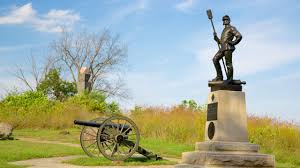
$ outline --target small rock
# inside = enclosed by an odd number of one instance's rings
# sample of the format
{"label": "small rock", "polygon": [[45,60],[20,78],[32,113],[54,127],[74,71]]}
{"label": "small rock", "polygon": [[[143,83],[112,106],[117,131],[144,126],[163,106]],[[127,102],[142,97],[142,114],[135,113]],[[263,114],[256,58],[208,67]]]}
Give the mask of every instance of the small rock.
{"label": "small rock", "polygon": [[0,123],[0,140],[13,140],[14,138],[12,136],[13,128],[10,124],[6,123]]}
{"label": "small rock", "polygon": [[69,135],[71,133],[68,131],[64,130],[60,132],[59,133],[59,134],[64,135]]}

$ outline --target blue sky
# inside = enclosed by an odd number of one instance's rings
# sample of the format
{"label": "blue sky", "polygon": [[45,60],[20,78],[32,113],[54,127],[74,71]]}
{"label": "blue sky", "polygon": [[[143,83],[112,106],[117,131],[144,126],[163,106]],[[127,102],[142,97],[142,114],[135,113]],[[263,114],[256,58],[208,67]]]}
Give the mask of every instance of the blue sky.
{"label": "blue sky", "polygon": [[228,14],[232,20],[232,24],[243,34],[243,40],[238,45],[233,57],[235,72],[235,78],[247,81],[244,91],[246,92],[247,110],[250,114],[268,116],[300,123],[300,97],[300,91],[299,87],[300,79],[300,18],[300,2],[295,0],[284,1],[274,0],[260,0],[246,1],[236,0],[226,1],[208,0],[204,1],[196,0],[97,0],[76,1],[72,0],[56,1],[0,0],[0,7],[0,94],[4,94],[14,86],[22,87],[20,83],[12,74],[17,63],[25,68],[30,68],[26,60],[33,53],[40,61],[47,55],[49,43],[59,37],[60,26],[63,24],[70,31],[79,31],[83,29],[94,32],[99,32],[105,28],[111,30],[111,32],[120,34],[122,40],[128,44],[128,68],[124,77],[132,99],[120,102],[122,107],[129,108],[135,105],[169,105],[176,104],[185,99],[194,99],[200,104],[205,104],[209,90],[206,82],[215,76],[215,72],[211,59],[217,50],[217,46],[213,39],[211,26],[206,15],[206,9],[212,9],[216,28],[219,36],[222,30],[221,16]]}

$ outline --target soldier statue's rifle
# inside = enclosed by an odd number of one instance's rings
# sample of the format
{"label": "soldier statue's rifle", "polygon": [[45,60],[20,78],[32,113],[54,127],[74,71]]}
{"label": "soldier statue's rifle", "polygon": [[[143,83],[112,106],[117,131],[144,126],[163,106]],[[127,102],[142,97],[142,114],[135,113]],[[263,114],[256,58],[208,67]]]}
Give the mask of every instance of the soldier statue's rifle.
{"label": "soldier statue's rifle", "polygon": [[[211,9],[208,9],[207,12],[208,19],[212,22],[211,23],[213,30],[214,34],[217,34],[215,30],[214,24],[213,23],[213,19],[212,21],[213,17]],[[225,72],[227,77],[228,77],[227,70],[225,65],[224,58],[222,58],[222,61]],[[218,47],[220,50],[221,47],[219,43],[218,42]]]}

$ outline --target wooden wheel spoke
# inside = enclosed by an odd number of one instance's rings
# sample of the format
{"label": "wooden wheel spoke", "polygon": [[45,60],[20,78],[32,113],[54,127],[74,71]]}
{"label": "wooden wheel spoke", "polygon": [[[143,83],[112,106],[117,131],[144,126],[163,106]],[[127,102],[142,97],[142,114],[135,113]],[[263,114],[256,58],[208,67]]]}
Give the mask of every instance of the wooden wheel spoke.
{"label": "wooden wheel spoke", "polygon": [[88,148],[93,145],[95,145],[97,141],[94,142],[85,148]]}
{"label": "wooden wheel spoke", "polygon": [[84,132],[84,134],[87,134],[91,136],[96,137],[96,135],[93,135],[87,132]]}
{"label": "wooden wheel spoke", "polygon": [[123,134],[124,134],[129,130],[130,130],[131,127],[132,129],[132,125],[128,125],[130,126],[125,130]]}
{"label": "wooden wheel spoke", "polygon": [[105,134],[101,133],[100,136],[109,137],[109,135],[105,133],[103,133]]}
{"label": "wooden wheel spoke", "polygon": [[124,145],[124,146],[131,150],[135,147],[133,146],[131,146],[127,144]]}
{"label": "wooden wheel spoke", "polygon": [[126,125],[126,120],[125,122],[122,126],[120,130],[121,135],[123,131],[121,130],[123,130],[125,125]]}
{"label": "wooden wheel spoke", "polygon": [[115,143],[111,154],[111,157],[113,157],[113,154],[116,152],[117,148],[116,150],[117,144],[118,143]]}
{"label": "wooden wheel spoke", "polygon": [[107,140],[101,141],[101,143],[103,143],[107,142],[112,143],[114,141],[110,139]]}
{"label": "wooden wheel spoke", "polygon": [[92,151],[92,153],[97,149],[97,145],[95,145]]}
{"label": "wooden wheel spoke", "polygon": [[95,128],[91,128],[89,127],[96,135],[98,133],[93,129]]}
{"label": "wooden wheel spoke", "polygon": [[111,151],[113,150],[108,146],[110,145],[108,145],[104,142],[102,145],[104,144],[107,148],[108,149]]}
{"label": "wooden wheel spoke", "polygon": [[90,141],[95,140],[97,139],[83,139],[83,141]]}

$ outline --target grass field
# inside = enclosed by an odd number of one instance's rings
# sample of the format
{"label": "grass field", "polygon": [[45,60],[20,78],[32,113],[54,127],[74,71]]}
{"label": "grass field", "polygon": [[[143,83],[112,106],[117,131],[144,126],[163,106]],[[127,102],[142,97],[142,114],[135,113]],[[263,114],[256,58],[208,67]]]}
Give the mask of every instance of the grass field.
{"label": "grass field", "polygon": [[[16,137],[29,137],[42,140],[58,141],[79,144],[79,139],[80,129],[76,128],[71,128],[63,130],[47,129],[29,129],[15,130]],[[194,143],[188,144],[180,143],[176,143],[160,139],[148,138],[142,135],[140,145],[145,148],[149,150],[162,156],[169,157],[180,158],[182,152],[190,151],[194,151]],[[272,151],[276,156],[276,167],[285,168],[295,168],[300,167],[299,160],[300,157],[298,153],[290,153],[288,152],[284,153],[281,151]],[[78,158],[80,159],[75,159],[69,162],[70,163],[80,165],[99,165],[106,164],[107,161],[111,164],[111,162],[105,159]],[[135,160],[130,160],[129,163],[125,162],[124,161],[124,165],[140,164],[147,165],[153,162],[146,162]],[[63,131],[67,131],[71,133],[64,135],[59,133]],[[270,151],[262,150],[260,151],[263,153],[269,153]],[[166,164],[163,162],[158,162],[158,164]]]}
{"label": "grass field", "polygon": [[61,156],[74,155],[83,154],[82,150],[80,148],[64,146],[62,145],[47,144],[35,143],[26,142],[15,140],[11,141],[0,141],[0,168],[18,168],[22,166],[16,166],[8,164],[8,162],[23,160],[25,160],[35,158],[45,158],[50,157]]}
{"label": "grass field", "polygon": [[[39,139],[39,140],[56,141],[72,143],[76,144],[80,144],[79,139],[80,132],[81,130],[77,128],[72,128],[63,130],[47,129],[29,129],[15,130],[14,135],[17,137],[23,137]],[[154,152],[164,156],[172,157],[176,158],[180,158],[181,156],[182,151],[190,151],[194,149],[194,144],[184,144],[174,143],[163,140],[148,138],[141,137],[140,145],[144,148],[149,149]],[[71,134],[67,134],[65,135],[59,133],[63,131],[67,131]]]}

